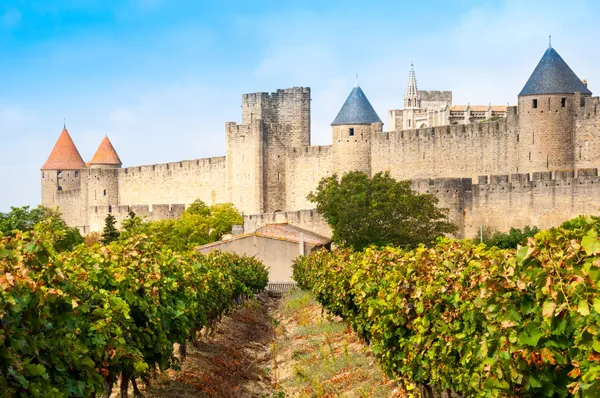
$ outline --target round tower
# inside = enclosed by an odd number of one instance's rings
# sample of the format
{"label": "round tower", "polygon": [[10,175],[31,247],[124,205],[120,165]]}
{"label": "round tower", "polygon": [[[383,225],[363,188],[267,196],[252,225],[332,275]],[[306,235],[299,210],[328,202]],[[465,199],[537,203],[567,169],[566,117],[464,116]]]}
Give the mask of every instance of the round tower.
{"label": "round tower", "polygon": [[357,82],[332,124],[333,171],[340,176],[349,171],[361,171],[371,175],[371,148],[372,134],[381,132],[383,124]]}
{"label": "round tower", "polygon": [[[46,162],[41,168],[41,181],[42,205],[51,208],[56,208],[60,204],[57,197],[59,192],[65,192],[79,189],[81,184],[81,171],[86,168],[85,164],[65,125],[60,135]],[[69,211],[69,209],[62,209],[62,211]]]}
{"label": "round tower", "polygon": [[550,46],[546,51],[531,76],[518,96],[520,165],[519,170],[525,172],[531,172],[549,170],[574,170],[574,159],[575,145],[574,141],[575,123],[575,116],[582,105],[580,101],[583,96],[590,96],[591,92],[587,88],[555,50]]}
{"label": "round tower", "polygon": [[89,171],[88,196],[90,206],[109,206],[108,213],[112,212],[112,207],[118,205],[118,169],[121,168],[122,163],[117,153],[109,139],[105,136],[89,164]]}

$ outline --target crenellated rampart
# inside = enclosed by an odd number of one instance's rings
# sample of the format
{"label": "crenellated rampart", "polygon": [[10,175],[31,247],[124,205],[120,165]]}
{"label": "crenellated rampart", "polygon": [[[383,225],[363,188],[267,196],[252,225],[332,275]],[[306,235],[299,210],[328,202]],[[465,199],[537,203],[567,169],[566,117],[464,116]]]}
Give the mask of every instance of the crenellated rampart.
{"label": "crenellated rampart", "polygon": [[117,227],[120,227],[121,222],[127,217],[132,210],[136,215],[141,217],[147,221],[152,221],[168,219],[175,219],[180,217],[185,210],[186,204],[155,204],[153,205],[132,205],[100,206],[91,206],[88,208],[89,220],[89,224],[91,231],[101,231],[105,224],[105,220],[108,214],[112,214],[117,221]]}
{"label": "crenellated rampart", "polygon": [[508,117],[499,121],[464,125],[453,125],[411,130],[387,132],[374,135],[372,145],[372,172],[389,171],[393,177],[400,179],[452,177],[461,176],[474,178],[481,173],[517,173],[519,165],[518,152],[519,132],[516,114],[516,108],[512,106],[509,110]]}
{"label": "crenellated rampart", "polygon": [[119,204],[145,204],[168,203],[174,200],[189,204],[198,198],[209,204],[226,202],[225,190],[226,170],[226,157],[209,158],[125,168],[118,170],[118,184]]}

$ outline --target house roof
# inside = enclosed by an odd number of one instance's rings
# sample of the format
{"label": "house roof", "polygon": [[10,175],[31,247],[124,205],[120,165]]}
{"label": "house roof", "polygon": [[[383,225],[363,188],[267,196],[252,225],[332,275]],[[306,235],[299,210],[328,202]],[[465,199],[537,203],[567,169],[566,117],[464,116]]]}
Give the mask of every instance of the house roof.
{"label": "house roof", "polygon": [[41,170],[75,170],[84,169],[86,166],[79,152],[66,128],[64,128],[61,133],[45,164],[41,168]]}
{"label": "house roof", "polygon": [[116,165],[120,166],[122,163],[116,151],[113,146],[108,137],[104,137],[101,143],[92,159],[90,163],[92,165]]}
{"label": "house roof", "polygon": [[369,124],[374,123],[381,123],[381,120],[365,95],[361,88],[358,85],[353,88],[332,124],[332,126],[337,125]]}
{"label": "house roof", "polygon": [[285,241],[298,244],[300,241],[300,234],[303,234],[303,239],[306,244],[313,246],[320,246],[325,245],[331,242],[331,239],[302,228],[286,223],[280,223],[276,224],[268,224],[255,230],[257,231],[235,236],[228,240],[215,242],[204,245],[197,248],[198,250],[208,248],[236,240],[243,239],[248,237],[255,236],[271,239]]}
{"label": "house roof", "polygon": [[588,94],[592,93],[577,76],[557,52],[550,46],[546,51],[518,96],[548,94],[566,94],[578,92]]}

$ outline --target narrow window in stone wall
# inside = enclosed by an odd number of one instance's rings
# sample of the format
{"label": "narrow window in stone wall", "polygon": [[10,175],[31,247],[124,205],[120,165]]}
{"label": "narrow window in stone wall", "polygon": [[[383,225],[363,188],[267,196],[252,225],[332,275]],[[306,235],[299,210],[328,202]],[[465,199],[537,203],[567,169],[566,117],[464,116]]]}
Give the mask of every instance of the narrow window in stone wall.
{"label": "narrow window in stone wall", "polygon": [[46,173],[42,172],[42,178],[45,178],[45,174]]}
{"label": "narrow window in stone wall", "polygon": [[79,172],[77,171],[75,171],[75,178],[79,177]]}
{"label": "narrow window in stone wall", "polygon": [[108,212],[111,213],[112,213],[112,207],[110,204],[108,207]]}
{"label": "narrow window in stone wall", "polygon": [[349,136],[354,136],[354,128],[349,128]]}
{"label": "narrow window in stone wall", "polygon": [[563,97],[561,100],[561,104],[564,109],[566,106],[566,102],[567,98]]}
{"label": "narrow window in stone wall", "polygon": [[529,159],[531,162],[531,152],[529,152]]}
{"label": "narrow window in stone wall", "polygon": [[281,181],[281,177],[280,179],[281,175],[280,177],[280,172],[278,172],[277,175],[277,180],[280,181]]}
{"label": "narrow window in stone wall", "polygon": [[103,191],[103,195],[106,196],[107,194],[107,192],[105,188]]}
{"label": "narrow window in stone wall", "polygon": [[408,123],[408,127],[411,127],[411,121],[409,118]]}
{"label": "narrow window in stone wall", "polygon": [[537,108],[538,104],[538,103],[537,99],[533,99],[532,103],[532,107],[535,109]]}

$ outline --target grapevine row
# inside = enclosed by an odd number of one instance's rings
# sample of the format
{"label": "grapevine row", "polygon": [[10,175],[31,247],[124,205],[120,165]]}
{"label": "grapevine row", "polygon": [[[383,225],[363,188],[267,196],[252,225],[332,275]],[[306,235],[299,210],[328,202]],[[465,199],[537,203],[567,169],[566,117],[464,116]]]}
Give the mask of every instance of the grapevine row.
{"label": "grapevine row", "polygon": [[466,241],[440,240],[434,246],[405,251],[395,248],[368,248],[361,252],[339,249],[332,252],[320,251],[298,260],[294,266],[294,277],[301,287],[309,290],[327,310],[348,320],[356,332],[369,343],[383,370],[391,377],[466,396],[493,397],[497,396],[562,397],[572,395],[587,397],[600,397],[600,246],[598,217],[570,223],[570,228],[557,228],[541,232],[516,251],[478,246]]}
{"label": "grapevine row", "polygon": [[199,330],[212,324],[233,307],[240,297],[264,288],[267,282],[267,272],[263,264],[252,258],[217,252],[206,256],[195,253],[179,254],[158,246],[141,235],[105,246],[79,246],[72,252],[56,254],[52,245],[55,239],[50,232],[39,228],[36,232],[19,234],[15,237],[0,237],[0,391],[7,396],[65,397],[70,396],[107,396],[120,376],[125,390],[131,379],[137,391],[136,377],[147,380],[156,369],[164,370],[180,363],[173,351],[173,343],[180,343],[184,348],[187,341],[194,341]]}

